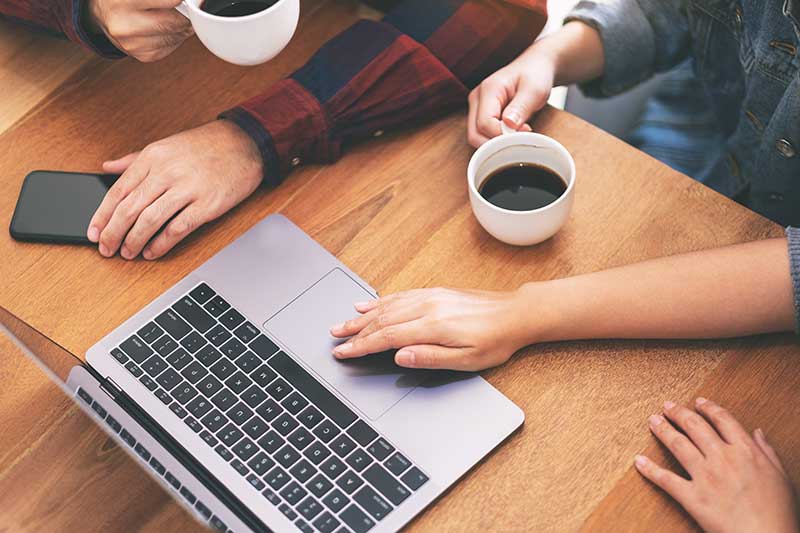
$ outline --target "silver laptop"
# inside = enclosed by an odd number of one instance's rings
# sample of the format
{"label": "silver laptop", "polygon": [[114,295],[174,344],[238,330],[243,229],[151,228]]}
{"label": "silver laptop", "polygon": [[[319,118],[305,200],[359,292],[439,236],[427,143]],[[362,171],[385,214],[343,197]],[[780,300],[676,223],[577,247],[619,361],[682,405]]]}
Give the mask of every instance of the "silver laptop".
{"label": "silver laptop", "polygon": [[218,530],[356,532],[397,531],[523,423],[523,412],[478,375],[401,369],[394,364],[392,354],[379,354],[352,361],[337,361],[330,352],[337,341],[329,335],[330,326],[353,317],[353,302],[377,297],[373,289],[282,215],[269,216],[148,305],[88,351],[87,365],[73,369],[68,382],[77,397],[148,470],[201,520]]}

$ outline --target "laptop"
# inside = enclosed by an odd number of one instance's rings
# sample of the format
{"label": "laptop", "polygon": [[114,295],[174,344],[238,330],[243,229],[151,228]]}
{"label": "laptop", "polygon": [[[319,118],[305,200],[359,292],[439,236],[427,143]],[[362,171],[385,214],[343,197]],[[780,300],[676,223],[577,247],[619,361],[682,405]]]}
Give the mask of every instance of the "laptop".
{"label": "laptop", "polygon": [[87,351],[86,363],[73,367],[66,387],[84,409],[102,422],[102,426],[199,520],[220,531],[386,532],[399,530],[523,423],[523,411],[476,374],[405,369],[395,366],[391,352],[340,362],[330,354],[337,341],[329,333],[330,326],[353,317],[353,302],[377,297],[376,291],[281,214],[269,216],[164,293]]}

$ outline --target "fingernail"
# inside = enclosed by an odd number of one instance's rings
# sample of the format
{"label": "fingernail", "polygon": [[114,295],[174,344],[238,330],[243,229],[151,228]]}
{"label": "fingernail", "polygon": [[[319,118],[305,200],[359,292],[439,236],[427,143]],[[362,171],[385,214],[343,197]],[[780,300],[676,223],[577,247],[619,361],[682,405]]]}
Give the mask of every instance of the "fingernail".
{"label": "fingernail", "polygon": [[333,333],[341,331],[344,327],[344,323],[340,323],[340,324],[335,325],[329,330]]}
{"label": "fingernail", "polygon": [[511,110],[509,111],[508,111],[504,114],[505,118],[512,122],[512,124],[517,125],[519,125],[521,121],[521,115],[515,110]]}
{"label": "fingernail", "polygon": [[367,301],[365,302],[358,302],[354,303],[354,307],[357,311],[361,312],[363,310],[369,309],[371,305],[371,302]]}
{"label": "fingernail", "polygon": [[343,355],[351,348],[352,344],[348,342],[340,345],[336,346],[333,350],[334,355],[339,356]]}
{"label": "fingernail", "polygon": [[120,254],[124,259],[129,260],[132,258],[131,253],[127,247],[123,246],[121,250]]}
{"label": "fingernail", "polygon": [[674,402],[670,401],[666,401],[663,405],[665,410],[669,410],[673,408],[676,404]]}
{"label": "fingernail", "polygon": [[696,400],[696,405],[702,405],[707,402],[707,399],[703,397],[698,397]]}
{"label": "fingernail", "polygon": [[147,249],[143,251],[142,255],[145,260],[152,260],[153,258],[153,254],[149,249],[148,251]]}
{"label": "fingernail", "polygon": [[765,436],[764,433],[761,428],[757,428],[755,431],[756,434],[760,439],[765,440]]}
{"label": "fingernail", "polygon": [[108,248],[105,245],[101,244],[99,246],[99,250],[100,254],[106,257],[109,257],[110,255]]}
{"label": "fingernail", "polygon": [[401,366],[414,366],[416,357],[413,351],[406,349],[400,349],[396,354],[396,363]]}
{"label": "fingernail", "polygon": [[644,456],[640,455],[636,455],[635,457],[635,461],[634,462],[637,467],[644,467],[647,463],[647,458]]}
{"label": "fingernail", "polygon": [[96,243],[99,239],[99,235],[100,233],[98,228],[94,226],[90,226],[88,229],[87,233],[87,237],[91,242]]}
{"label": "fingernail", "polygon": [[663,422],[663,417],[659,415],[652,415],[649,417],[649,421],[652,426],[657,426]]}

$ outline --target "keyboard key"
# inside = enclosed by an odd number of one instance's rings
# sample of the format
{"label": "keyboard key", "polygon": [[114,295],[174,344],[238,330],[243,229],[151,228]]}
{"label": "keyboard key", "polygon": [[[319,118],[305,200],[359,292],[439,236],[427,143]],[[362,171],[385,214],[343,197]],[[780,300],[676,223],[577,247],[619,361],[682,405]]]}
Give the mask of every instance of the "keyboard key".
{"label": "keyboard key", "polygon": [[154,393],[159,400],[166,405],[170,405],[168,404],[171,403],[172,399],[171,397],[167,392],[162,389],[157,389]]}
{"label": "keyboard key", "polygon": [[296,482],[292,481],[280,491],[280,495],[292,506],[297,505],[309,492]]}
{"label": "keyboard key", "polygon": [[398,452],[384,462],[385,467],[396,476],[401,475],[405,470],[411,466],[410,461]]}
{"label": "keyboard key", "polygon": [[323,509],[322,505],[314,498],[312,496],[308,496],[305,500],[303,500],[297,508],[297,510],[302,516],[308,520],[311,520],[321,513]]}
{"label": "keyboard key", "polygon": [[131,447],[135,447],[135,446],[137,442],[135,438],[126,430],[122,429],[120,433],[120,436],[123,441]]}
{"label": "keyboard key", "polygon": [[316,407],[320,409],[338,425],[344,429],[357,419],[356,415],[335,396],[323,386],[298,364],[283,352],[280,351],[268,361],[269,365],[291,384],[305,395]]}
{"label": "keyboard key", "polygon": [[392,506],[373,489],[369,486],[365,485],[353,496],[354,500],[376,520],[381,520],[392,511]]}
{"label": "keyboard key", "polygon": [[321,474],[318,474],[306,485],[312,493],[318,497],[322,497],[329,491],[334,487],[331,481],[330,481]]}
{"label": "keyboard key", "polygon": [[158,376],[156,380],[165,390],[169,391],[180,383],[182,380],[181,376],[174,370],[172,368],[168,368]]}
{"label": "keyboard key", "polygon": [[223,389],[216,395],[211,399],[212,403],[222,411],[225,412],[230,408],[237,403],[237,397],[230,391],[226,389]]}
{"label": "keyboard key", "polygon": [[245,424],[242,427],[246,434],[253,439],[258,439],[269,429],[269,425],[262,419],[257,416],[252,418]]}
{"label": "keyboard key", "polygon": [[198,396],[189,402],[186,407],[189,412],[195,417],[199,418],[205,415],[212,407],[210,402],[206,399],[202,397]]}
{"label": "keyboard key", "polygon": [[259,446],[268,453],[271,454],[275,453],[280,447],[284,445],[285,441],[278,433],[271,429],[269,432],[260,439],[258,441]]}
{"label": "keyboard key", "polygon": [[283,467],[288,469],[290,467],[300,459],[300,454],[289,445],[287,444],[280,449],[275,455],[275,458]]}
{"label": "keyboard key", "polygon": [[152,347],[162,356],[165,357],[174,351],[178,346],[176,342],[168,336],[164,335],[153,343]]}
{"label": "keyboard key", "polygon": [[280,497],[270,489],[268,488],[269,489],[265,489],[262,493],[266,499],[272,503],[272,504],[277,506],[281,501]]}
{"label": "keyboard key", "polygon": [[244,403],[240,401],[226,413],[229,417],[236,425],[241,426],[250,419],[253,415],[253,411],[247,407]]}
{"label": "keyboard key", "polygon": [[232,308],[227,311],[219,318],[219,322],[223,324],[228,330],[233,330],[243,323],[245,320],[243,316],[235,309]]}
{"label": "keyboard key", "polygon": [[242,342],[246,344],[250,342],[258,336],[260,332],[253,324],[248,321],[244,323],[235,330],[234,333]]}
{"label": "keyboard key", "polygon": [[195,509],[202,515],[205,520],[209,520],[210,519],[212,514],[210,510],[202,502],[198,500],[196,504],[195,505]]}
{"label": "keyboard key", "polygon": [[202,307],[193,300],[187,296],[181,299],[171,307],[190,324],[201,333],[208,331],[216,322],[213,317],[208,314]]}
{"label": "keyboard key", "polygon": [[232,389],[236,394],[240,394],[250,386],[252,382],[245,374],[240,371],[238,371],[230,377],[225,381],[226,385]]}
{"label": "keyboard key", "polygon": [[196,389],[190,384],[184,381],[181,385],[172,390],[171,395],[183,406],[199,394]]}
{"label": "keyboard key", "polygon": [[237,366],[244,372],[248,374],[256,369],[261,363],[257,356],[251,351],[247,351],[239,357],[234,361]]}
{"label": "keyboard key", "polygon": [[91,406],[94,411],[103,419],[107,416],[107,412],[97,401],[93,401],[92,405]]}
{"label": "keyboard key", "polygon": [[351,494],[359,487],[365,482],[360,478],[352,471],[348,471],[337,480],[336,484],[347,494]]}
{"label": "keyboard key", "polygon": [[279,378],[279,379],[274,380],[271,384],[266,387],[266,392],[271,396],[277,400],[281,400],[287,396],[292,390],[289,386],[284,380]]}
{"label": "keyboard key", "polygon": [[325,506],[335,513],[337,513],[349,503],[351,500],[338,489],[332,491],[322,500]]}
{"label": "keyboard key", "polygon": [[302,519],[298,519],[295,523],[295,524],[302,533],[314,533],[314,529],[307,522]]}
{"label": "keyboard key", "polygon": [[267,472],[275,465],[275,461],[263,452],[258,452],[248,463],[248,465],[257,475],[262,476]]}
{"label": "keyboard key", "polygon": [[239,356],[247,349],[237,338],[232,338],[220,347],[220,351],[227,356],[232,360],[236,359]]}
{"label": "keyboard key", "polygon": [[249,407],[254,408],[260,405],[263,401],[267,399],[267,396],[257,385],[253,384],[240,395],[240,397]]}
{"label": "keyboard key", "polygon": [[155,377],[165,370],[167,367],[167,363],[157,355],[153,355],[153,356],[142,364],[142,370],[143,370],[152,376]]}
{"label": "keyboard key", "polygon": [[247,476],[250,472],[248,468],[238,459],[234,459],[230,464],[239,474],[243,476]]}
{"label": "keyboard key", "polygon": [[105,419],[107,424],[115,433],[119,433],[122,428],[121,424],[115,419],[110,415]]}
{"label": "keyboard key", "polygon": [[302,483],[304,483],[317,473],[317,471],[306,459],[302,459],[297,463],[290,469],[290,473],[298,480]]}
{"label": "keyboard key", "polygon": [[234,424],[228,423],[223,429],[219,431],[216,435],[224,445],[231,447],[243,437],[243,432],[237,428]]}
{"label": "keyboard key", "polygon": [[200,437],[210,446],[213,447],[217,445],[218,444],[218,440],[208,431],[205,430],[200,433]]}
{"label": "keyboard key", "polygon": [[429,478],[420,470],[416,467],[414,467],[401,477],[402,481],[413,490],[417,490],[428,481]]}
{"label": "keyboard key", "polygon": [[345,460],[349,466],[355,470],[355,471],[360,472],[370,464],[373,460],[362,448],[357,449],[351,454]]}
{"label": "keyboard key", "polygon": [[383,461],[387,457],[394,451],[394,447],[382,438],[380,438],[367,448],[368,452],[379,461]]}
{"label": "keyboard key", "polygon": [[228,419],[218,410],[214,409],[209,413],[201,419],[201,422],[207,429],[213,433],[215,433],[228,423]]}
{"label": "keyboard key", "polygon": [[326,458],[331,454],[330,450],[318,442],[314,442],[309,448],[305,450],[304,454],[310,461],[316,465],[318,465]]}
{"label": "keyboard key", "polygon": [[257,447],[255,443],[246,437],[242,439],[234,446],[233,451],[238,457],[244,461],[249,460],[257,451]]}
{"label": "keyboard key", "polygon": [[336,457],[331,456],[320,466],[320,470],[327,475],[330,479],[334,480],[346,470],[346,467],[344,463]]}
{"label": "keyboard key", "polygon": [[219,347],[229,339],[231,338],[232,334],[225,328],[222,325],[218,324],[205,333],[205,338],[215,346]]}
{"label": "keyboard key", "polygon": [[145,385],[148,390],[153,391],[155,391],[158,387],[157,383],[150,378],[150,377],[146,375],[142,375],[139,379],[140,382]]}
{"label": "keyboard key", "polygon": [[261,416],[268,422],[270,422],[280,414],[284,411],[273,399],[269,399],[261,404],[255,411]]}
{"label": "keyboard key", "polygon": [[189,501],[193,506],[196,501],[196,497],[185,487],[182,487],[180,490],[181,495],[188,501]]}
{"label": "keyboard key", "polygon": [[263,388],[267,386],[277,375],[274,371],[265,364],[263,364],[253,372],[250,376],[257,384]]}
{"label": "keyboard key", "polygon": [[284,413],[272,422],[272,427],[276,429],[281,435],[285,436],[295,429],[298,425],[297,421],[290,417],[288,414]]}
{"label": "keyboard key", "polygon": [[181,370],[192,362],[192,357],[183,348],[179,348],[166,357],[167,362],[174,368],[179,371]]}
{"label": "keyboard key", "polygon": [[189,381],[190,383],[195,384],[206,375],[209,373],[198,361],[194,361],[181,371],[181,375]]}
{"label": "keyboard key", "polygon": [[125,367],[130,373],[136,377],[142,376],[143,372],[133,361],[129,361],[125,366]]}
{"label": "keyboard key", "polygon": [[279,510],[290,520],[295,520],[293,519],[297,518],[297,513],[292,510],[288,505],[284,503],[279,506]]}
{"label": "keyboard key", "polygon": [[198,351],[206,344],[206,340],[201,335],[196,332],[191,332],[180,341],[181,346],[182,346],[189,352],[193,354]]}
{"label": "keyboard key", "polygon": [[202,427],[200,423],[194,418],[190,416],[186,418],[185,417],[184,422],[185,424],[196,433],[198,433],[202,431]]}
{"label": "keyboard key", "polygon": [[278,351],[277,345],[264,335],[260,335],[249,344],[249,348],[255,352],[259,356],[263,359],[266,360]]}
{"label": "keyboard key", "polygon": [[110,353],[120,364],[123,364],[127,362],[129,358],[128,357],[123,351],[118,348],[113,348]]}
{"label": "keyboard key", "polygon": [[163,329],[158,326],[155,322],[150,322],[137,331],[137,335],[146,343],[150,344],[164,334]]}
{"label": "keyboard key", "polygon": [[330,512],[326,512],[321,515],[313,522],[313,526],[322,533],[331,533],[336,530],[340,523]]}
{"label": "keyboard key", "polygon": [[195,358],[202,363],[205,367],[209,367],[221,358],[221,353],[211,345],[207,345],[195,354]]}
{"label": "keyboard key", "polygon": [[315,428],[313,432],[319,439],[326,443],[333,439],[340,431],[330,420],[325,420]]}
{"label": "keyboard key", "polygon": [[153,350],[148,346],[137,336],[133,335],[122,343],[120,347],[124,353],[134,361],[140,364],[153,354]]}
{"label": "keyboard key", "polygon": [[321,412],[312,406],[307,406],[298,416],[301,423],[307,428],[311,429],[315,427],[318,423],[322,421],[324,417]]}
{"label": "keyboard key", "polygon": [[236,370],[236,368],[233,363],[226,359],[222,358],[213,365],[210,369],[213,374],[221,380],[224,380],[231,376]]}
{"label": "keyboard key", "polygon": [[286,397],[281,403],[282,406],[287,409],[290,413],[295,414],[299,413],[308,403],[299,393],[295,392]]}
{"label": "keyboard key", "polygon": [[223,388],[223,384],[212,375],[208,375],[200,381],[197,385],[198,390],[205,396],[209,398],[215,394]]}
{"label": "keyboard key", "polygon": [[219,296],[215,296],[203,306],[211,315],[215,317],[219,317],[223,312],[230,308],[230,304],[227,303],[224,299]]}
{"label": "keyboard key", "polygon": [[80,398],[84,400],[87,404],[91,405],[93,401],[93,399],[89,393],[84,389],[79,387],[77,393]]}
{"label": "keyboard key", "polygon": [[281,489],[290,479],[288,475],[281,467],[277,466],[269,472],[265,478],[266,483],[275,490]]}
{"label": "keyboard key", "polygon": [[165,468],[155,457],[151,457],[149,461],[150,466],[160,475],[162,476],[166,473],[166,469]]}
{"label": "keyboard key", "polygon": [[210,522],[211,526],[217,531],[224,532],[228,531],[227,525],[220,519],[216,515],[212,517]]}
{"label": "keyboard key", "polygon": [[340,457],[345,457],[352,451],[356,448],[356,443],[345,434],[341,434],[330,443],[331,449]]}
{"label": "keyboard key", "polygon": [[166,481],[177,490],[180,489],[181,485],[179,481],[172,474],[168,470],[164,476]]}
{"label": "keyboard key", "polygon": [[302,451],[304,449],[315,439],[304,427],[300,427],[292,433],[288,438],[288,441],[294,445],[297,449]]}
{"label": "keyboard key", "polygon": [[259,479],[256,475],[252,474],[250,474],[246,479],[254,488],[260,491],[261,490],[265,488],[265,483]]}
{"label": "keyboard key", "polygon": [[385,497],[394,505],[398,505],[411,495],[411,492],[404,486],[379,464],[372,464],[363,474],[364,478],[370,483]]}
{"label": "keyboard key", "polygon": [[172,412],[181,419],[187,416],[188,413],[186,412],[178,402],[173,402],[169,407]]}
{"label": "keyboard key", "polygon": [[355,533],[365,533],[375,526],[375,522],[365,514],[355,505],[351,504],[342,513],[340,517],[347,526]]}
{"label": "keyboard key", "polygon": [[346,432],[359,444],[364,448],[378,437],[378,433],[362,420],[357,420]]}
{"label": "keyboard key", "polygon": [[154,321],[160,326],[176,340],[180,340],[191,331],[190,326],[176,313],[172,309],[168,309],[159,315]]}
{"label": "keyboard key", "polygon": [[222,443],[215,448],[216,453],[226,461],[229,461],[234,458],[232,454]]}
{"label": "keyboard key", "polygon": [[216,294],[206,283],[202,283],[199,285],[189,293],[191,297],[195,299],[198,303],[203,304],[205,303]]}

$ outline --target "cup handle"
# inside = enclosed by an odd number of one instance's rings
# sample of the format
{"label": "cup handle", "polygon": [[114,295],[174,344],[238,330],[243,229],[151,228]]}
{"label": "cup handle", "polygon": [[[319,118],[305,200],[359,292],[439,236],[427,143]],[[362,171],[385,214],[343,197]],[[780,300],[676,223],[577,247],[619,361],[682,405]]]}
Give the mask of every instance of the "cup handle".
{"label": "cup handle", "polygon": [[186,18],[189,18],[189,9],[185,2],[182,2],[176,6],[175,9]]}

